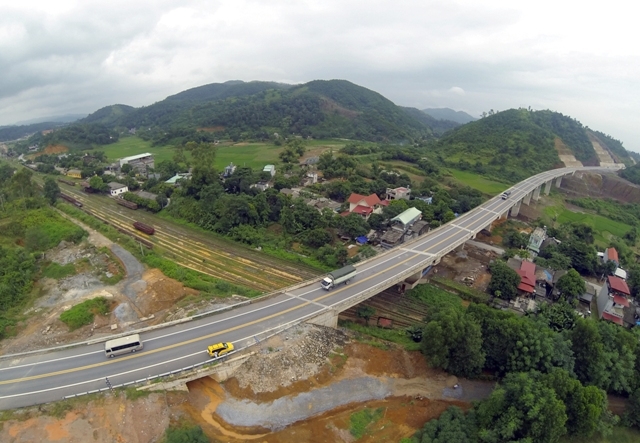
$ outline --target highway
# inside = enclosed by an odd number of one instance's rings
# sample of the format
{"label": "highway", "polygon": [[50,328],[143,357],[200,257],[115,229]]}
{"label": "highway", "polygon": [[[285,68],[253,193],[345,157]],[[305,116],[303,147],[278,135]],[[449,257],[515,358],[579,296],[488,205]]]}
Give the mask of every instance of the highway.
{"label": "highway", "polygon": [[611,169],[594,167],[557,169],[533,176],[512,187],[510,197],[505,200],[495,197],[469,212],[409,243],[403,244],[358,266],[358,274],[352,282],[330,291],[324,291],[317,280],[304,283],[265,300],[216,315],[143,333],[144,349],[136,353],[106,359],[102,344],[84,345],[57,351],[0,359],[0,409],[8,409],[43,403],[61,399],[65,396],[105,388],[107,376],[112,385],[139,381],[210,360],[206,351],[208,345],[222,341],[232,341],[238,351],[257,343],[271,333],[316,316],[321,313],[336,313],[365,299],[438,261],[440,257],[462,244],[502,215],[534,189],[554,178],[578,171],[611,172]]}

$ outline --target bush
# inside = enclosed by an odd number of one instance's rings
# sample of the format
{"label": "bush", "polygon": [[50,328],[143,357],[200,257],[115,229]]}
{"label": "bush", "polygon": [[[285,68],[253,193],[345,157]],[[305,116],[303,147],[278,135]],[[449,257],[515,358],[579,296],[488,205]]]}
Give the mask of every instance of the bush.
{"label": "bush", "polygon": [[350,432],[352,436],[358,439],[364,436],[370,424],[377,422],[383,415],[383,408],[372,409],[366,408],[355,413],[350,416]]}
{"label": "bush", "polygon": [[65,265],[61,265],[57,263],[53,262],[48,265],[43,271],[43,276],[47,278],[56,279],[61,279],[71,275],[74,275],[76,271],[74,264],[70,263]]}
{"label": "bush", "polygon": [[209,443],[209,440],[204,433],[200,426],[194,426],[188,427],[184,426],[182,427],[171,427],[167,429],[163,442],[166,443]]}
{"label": "bush", "polygon": [[92,323],[96,314],[107,315],[110,311],[110,302],[104,297],[98,297],[93,299],[87,300],[79,304],[64,312],[60,316],[60,320],[66,324],[72,331],[86,325]]}
{"label": "bush", "polygon": [[454,292],[460,296],[461,298],[475,303],[488,304],[490,300],[490,296],[483,292],[470,288],[466,286],[450,280],[438,277],[431,277],[430,281],[443,288],[448,291]]}

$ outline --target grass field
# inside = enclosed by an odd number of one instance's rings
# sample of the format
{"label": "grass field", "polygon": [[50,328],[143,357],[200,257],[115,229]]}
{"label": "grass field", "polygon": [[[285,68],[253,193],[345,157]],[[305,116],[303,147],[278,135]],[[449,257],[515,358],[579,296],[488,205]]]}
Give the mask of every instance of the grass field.
{"label": "grass field", "polygon": [[101,148],[95,150],[105,152],[108,159],[111,162],[124,157],[150,152],[154,156],[155,164],[163,160],[170,160],[173,158],[174,150],[172,146],[166,146],[152,147],[150,142],[135,136],[121,137],[118,142],[100,147]]}
{"label": "grass field", "polygon": [[579,222],[584,223],[592,227],[596,233],[595,238],[596,242],[608,244],[609,238],[612,235],[622,238],[627,231],[632,227],[624,223],[618,222],[596,214],[583,213],[571,211],[562,206],[549,206],[544,209],[545,216],[558,223],[566,223]]}
{"label": "grass field", "polygon": [[[284,148],[280,146],[276,146],[272,143],[237,143],[235,144],[222,144],[217,147],[215,166],[220,172],[231,162],[238,166],[246,166],[255,169],[261,169],[267,164],[280,164],[278,155]],[[105,152],[110,162],[125,157],[148,152],[153,154],[155,163],[165,160],[172,160],[174,153],[174,146],[166,146],[152,147],[151,143],[134,136],[121,138],[117,143],[104,146],[97,150]],[[312,140],[304,142],[307,147],[308,155],[318,155],[323,151],[332,147],[337,152],[346,142],[337,140]]]}
{"label": "grass field", "polygon": [[478,174],[472,172],[453,169],[448,169],[448,171],[455,180],[463,184],[480,191],[488,195],[496,195],[501,193],[509,187],[507,184],[490,180]]}
{"label": "grass field", "polygon": [[640,442],[640,431],[622,427],[615,427],[611,436],[606,438],[598,437],[593,437],[588,439],[580,438],[572,438],[566,437],[560,440],[563,443],[636,443]]}

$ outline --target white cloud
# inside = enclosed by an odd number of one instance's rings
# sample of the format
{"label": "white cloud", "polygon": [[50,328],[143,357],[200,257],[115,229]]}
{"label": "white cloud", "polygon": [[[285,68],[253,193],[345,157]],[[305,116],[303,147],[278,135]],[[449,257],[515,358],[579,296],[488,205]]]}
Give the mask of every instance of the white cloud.
{"label": "white cloud", "polygon": [[640,150],[640,133],[632,119],[640,106],[640,97],[633,93],[640,87],[640,49],[635,18],[620,0],[609,1],[606,6],[586,4],[577,9],[574,4],[547,0],[531,3],[502,0],[394,0],[306,0],[273,0],[269,2],[254,0],[181,0],[88,2],[70,1],[43,2],[32,0],[11,3],[0,1],[0,124],[58,113],[91,112],[107,104],[124,103],[140,107],[187,88],[231,79],[282,81],[296,83],[317,79],[343,78],[377,91],[399,104],[418,107],[447,106],[479,115],[483,110],[527,106],[557,110],[621,139],[629,149]]}

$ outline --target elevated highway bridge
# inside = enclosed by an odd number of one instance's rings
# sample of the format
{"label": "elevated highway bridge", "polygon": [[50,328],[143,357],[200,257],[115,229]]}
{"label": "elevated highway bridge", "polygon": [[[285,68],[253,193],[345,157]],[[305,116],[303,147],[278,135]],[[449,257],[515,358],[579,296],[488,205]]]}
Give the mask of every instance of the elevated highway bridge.
{"label": "elevated highway bridge", "polygon": [[0,357],[0,409],[14,408],[57,400],[66,396],[107,389],[107,383],[114,386],[144,383],[150,379],[208,363],[207,345],[222,341],[232,341],[238,351],[259,343],[267,337],[301,322],[308,322],[335,327],[339,313],[390,287],[421,276],[426,269],[438,263],[442,257],[475,237],[482,229],[488,229],[495,220],[517,214],[521,206],[539,198],[541,192],[548,194],[553,184],[560,185],[562,178],[578,171],[602,173],[611,172],[612,168],[593,167],[589,168],[567,168],[548,171],[529,178],[513,186],[507,199],[496,197],[450,222],[410,242],[399,246],[358,265],[358,274],[349,285],[343,285],[331,291],[322,289],[317,279],[284,289],[262,300],[213,316],[204,317],[141,333],[145,348],[140,352],[106,360],[102,343],[85,344],[50,352]]}

